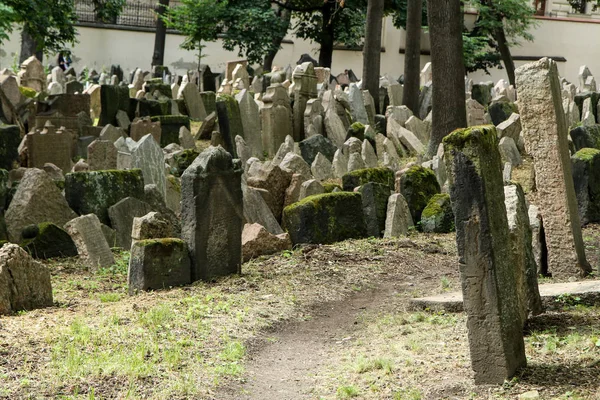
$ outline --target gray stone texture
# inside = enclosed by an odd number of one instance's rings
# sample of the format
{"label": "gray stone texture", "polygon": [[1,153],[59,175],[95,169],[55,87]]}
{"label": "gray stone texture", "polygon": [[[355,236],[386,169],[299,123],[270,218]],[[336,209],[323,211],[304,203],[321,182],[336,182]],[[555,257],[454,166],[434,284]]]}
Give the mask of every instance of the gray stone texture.
{"label": "gray stone texture", "polygon": [[77,248],[80,257],[82,261],[89,269],[93,271],[101,267],[108,267],[114,264],[114,258],[102,230],[100,221],[95,214],[88,214],[73,219],[65,224],[64,228],[69,234],[73,240]]}
{"label": "gray stone texture", "polygon": [[527,153],[531,155],[534,163],[536,188],[538,192],[538,205],[543,216],[548,250],[548,269],[557,277],[563,277],[589,273],[592,269],[586,259],[572,175],[567,135],[567,127],[561,103],[561,91],[556,63],[550,59],[544,58],[536,62],[519,67],[516,72],[519,91],[519,104],[521,120]]}

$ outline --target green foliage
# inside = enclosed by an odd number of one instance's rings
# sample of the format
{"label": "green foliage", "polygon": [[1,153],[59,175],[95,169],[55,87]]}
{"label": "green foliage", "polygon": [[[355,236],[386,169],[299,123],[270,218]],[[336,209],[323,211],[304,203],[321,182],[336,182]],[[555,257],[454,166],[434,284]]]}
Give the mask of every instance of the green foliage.
{"label": "green foliage", "polygon": [[[72,45],[76,42],[76,31],[74,25],[76,18],[74,6],[74,0],[4,0],[0,12],[0,32],[2,32],[2,26],[8,24],[16,24],[21,26],[29,32],[38,45],[38,50],[42,50],[47,54],[57,53],[64,50],[65,46]],[[3,20],[2,16],[6,16],[11,19]],[[12,12],[7,10],[12,8]]]}
{"label": "green foliage", "polygon": [[98,20],[107,23],[115,23],[116,19],[123,9],[127,1],[125,0],[93,0],[94,7],[94,11]]}
{"label": "green foliage", "polygon": [[[386,11],[393,16],[393,25],[398,28],[406,29],[407,7],[407,0],[388,0],[385,4]],[[427,0],[422,0],[422,26],[428,26],[427,15]]]}
{"label": "green foliage", "polygon": [[8,34],[12,32],[12,23],[17,19],[17,15],[14,9],[8,5],[0,2],[0,45],[3,41],[8,39]]}
{"label": "green foliage", "polygon": [[180,47],[187,50],[200,50],[204,47],[203,42],[211,42],[217,40],[217,35],[223,30],[222,17],[225,10],[228,4],[226,0],[182,0],[179,6],[173,7],[169,7],[163,18],[166,25],[170,28],[177,29],[187,37]]}

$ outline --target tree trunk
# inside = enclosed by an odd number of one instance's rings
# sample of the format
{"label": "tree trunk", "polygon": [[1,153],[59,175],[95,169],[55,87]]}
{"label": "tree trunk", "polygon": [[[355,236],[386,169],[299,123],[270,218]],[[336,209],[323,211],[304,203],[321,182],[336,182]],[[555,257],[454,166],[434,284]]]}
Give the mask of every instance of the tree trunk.
{"label": "tree trunk", "polygon": [[463,16],[460,5],[460,0],[427,0],[431,50],[432,76],[432,130],[431,137],[427,151],[427,156],[431,157],[436,154],[439,145],[444,137],[455,129],[467,127],[465,99],[465,70],[463,58],[462,41]]}
{"label": "tree trunk", "polygon": [[38,43],[30,33],[26,24],[23,27],[21,35],[21,48],[19,60],[19,64],[23,63],[27,59],[33,55],[41,62],[43,61],[43,49],[38,49]]}
{"label": "tree trunk", "polygon": [[494,36],[498,46],[503,63],[505,67],[509,82],[516,88],[515,72],[515,68],[511,53],[509,48],[504,29],[503,27],[495,29]]}
{"label": "tree trunk", "polygon": [[419,103],[420,81],[420,42],[422,19],[422,0],[408,0],[407,5],[407,13],[405,45],[404,82],[403,97],[402,102],[416,115],[418,115]]}
{"label": "tree trunk", "polygon": [[272,70],[274,59],[288,30],[291,18],[291,11],[287,9],[280,8],[277,13],[281,19],[285,23],[288,28],[284,34],[280,36],[273,38],[272,45],[273,43],[273,49],[264,57],[263,66],[263,70],[266,72]]}
{"label": "tree trunk", "polygon": [[333,16],[333,5],[326,3],[322,9],[322,26],[319,58],[318,62],[320,67],[331,68],[334,43],[334,26],[331,20]]}
{"label": "tree trunk", "polygon": [[[362,89],[370,90],[369,91],[374,100],[379,98],[379,84],[381,57],[381,49],[382,27],[384,8],[384,0],[368,0],[367,15],[363,53],[363,69],[362,80],[363,84]],[[380,113],[379,107],[379,102],[375,102],[376,112]]]}
{"label": "tree trunk", "polygon": [[158,65],[160,66],[164,65],[164,57],[166,34],[166,26],[164,22],[161,17],[163,16],[166,11],[169,4],[169,0],[159,0],[156,8],[157,16],[154,49],[151,65],[154,66]]}

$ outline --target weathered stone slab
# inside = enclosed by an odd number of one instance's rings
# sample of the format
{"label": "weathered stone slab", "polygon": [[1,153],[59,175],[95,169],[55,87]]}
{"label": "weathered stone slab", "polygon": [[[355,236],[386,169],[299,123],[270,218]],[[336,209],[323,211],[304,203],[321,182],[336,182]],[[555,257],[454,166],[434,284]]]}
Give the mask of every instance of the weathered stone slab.
{"label": "weathered stone slab", "polygon": [[144,199],[144,182],[142,172],[139,168],[125,171],[119,170],[114,170],[83,172],[76,172],[65,175],[65,198],[74,211],[81,215],[91,213],[96,214],[102,223],[109,225],[110,221],[108,213],[108,208],[127,197],[135,197],[139,199]]}
{"label": "weathered stone slab", "polygon": [[293,130],[292,111],[286,88],[278,84],[269,87],[262,100],[264,103],[260,110],[262,130],[262,137],[263,149],[269,156],[273,156],[288,135],[293,137]]}
{"label": "weathered stone slab", "polygon": [[404,236],[408,235],[409,228],[414,227],[412,217],[406,201],[400,193],[393,193],[388,200],[388,205],[386,213],[386,217],[384,235],[385,238]]}
{"label": "weathered stone slab", "polygon": [[73,137],[71,131],[60,129],[56,129],[52,124],[48,123],[42,130],[36,129],[32,131],[25,136],[25,142],[27,158],[27,166],[30,168],[41,168],[47,163],[51,163],[59,167],[65,173],[70,172],[72,164],[71,158],[73,143]]}
{"label": "weathered stone slab", "polygon": [[262,226],[259,224],[255,223],[253,224],[245,224],[242,235],[242,246],[243,260],[244,262],[262,255],[268,255],[291,249],[292,245],[291,241],[287,233],[283,233],[276,235],[269,232]]}
{"label": "weathered stone slab", "polygon": [[251,155],[257,157],[263,157],[263,151],[261,127],[261,122],[258,105],[248,90],[245,89],[235,96],[239,106],[243,130],[243,135],[241,135],[249,146]]}
{"label": "weathered stone slab", "polygon": [[232,156],[220,147],[210,147],[198,156],[182,176],[182,237],[188,245],[191,257],[191,273],[192,281],[209,279],[216,277],[240,272],[242,256],[241,251],[241,238],[243,226],[243,199],[241,183],[242,169],[238,162],[234,162]]}
{"label": "weathered stone slab", "polygon": [[87,156],[88,154],[87,160],[90,170],[111,170],[117,168],[117,159],[118,151],[113,142],[104,140],[96,140],[89,145],[88,144]]}
{"label": "weathered stone slab", "polygon": [[75,212],[70,208],[56,185],[47,173],[40,169],[31,168],[26,170],[13,196],[5,215],[9,239],[15,243],[21,243],[21,233],[24,228],[29,225],[50,222],[60,226],[76,216]]}
{"label": "weathered stone slab", "polygon": [[385,230],[387,207],[388,209],[388,201],[391,192],[389,186],[380,183],[370,182],[361,186],[358,190],[362,196],[362,208],[368,235],[374,237],[382,237]]}
{"label": "weathered stone slab", "polygon": [[132,168],[139,168],[142,172],[145,184],[155,184],[162,195],[166,197],[166,177],[164,165],[165,164],[163,151],[150,134],[148,134],[139,140],[131,152],[131,164]]}
{"label": "weathered stone slab", "polygon": [[132,295],[138,291],[162,289],[189,284],[191,280],[190,270],[191,266],[187,245],[183,240],[174,238],[162,238],[160,239],[150,239],[135,241],[132,245],[128,273],[128,286],[129,294]]}
{"label": "weathered stone slab", "polygon": [[24,250],[15,244],[6,244],[0,248],[0,315],[7,315],[23,310],[31,310],[37,308],[49,307],[53,305],[51,279],[49,270],[43,265],[35,260]]}
{"label": "weathered stone slab", "polygon": [[519,104],[521,120],[527,153],[533,156],[536,186],[538,193],[538,204],[544,220],[548,253],[548,267],[550,272],[559,277],[571,276],[577,273],[584,274],[591,272],[591,267],[586,259],[572,176],[567,135],[567,127],[561,104],[561,92],[556,63],[546,57],[536,62],[519,67],[516,72],[519,91]]}
{"label": "weathered stone slab", "polygon": [[522,329],[523,325],[517,291],[517,279],[510,247],[510,239],[504,199],[500,157],[497,147],[497,138],[494,126],[486,126],[467,130],[458,130],[444,138],[445,161],[449,175],[450,192],[456,224],[459,261],[465,309],[467,313],[467,323],[472,367],[476,384],[500,384],[514,375],[518,369],[526,366],[526,361]]}
{"label": "weathered stone slab", "polygon": [[109,207],[108,212],[111,223],[111,227],[116,231],[116,245],[124,249],[131,249],[133,220],[137,217],[141,217],[153,211],[152,207],[147,203],[141,200],[131,197],[126,198],[121,200],[113,206]]}
{"label": "weathered stone slab", "polygon": [[114,264],[114,258],[102,231],[100,220],[95,214],[88,214],[73,219],[65,224],[65,230],[69,233],[75,244],[78,250],[79,255],[86,266],[92,270],[95,270],[100,267],[107,267]]}

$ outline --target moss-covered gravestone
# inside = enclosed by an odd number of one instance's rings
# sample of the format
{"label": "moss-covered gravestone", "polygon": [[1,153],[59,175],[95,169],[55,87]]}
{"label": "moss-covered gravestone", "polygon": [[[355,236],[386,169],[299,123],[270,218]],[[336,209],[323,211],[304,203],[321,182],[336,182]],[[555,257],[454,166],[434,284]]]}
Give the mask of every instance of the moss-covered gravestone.
{"label": "moss-covered gravestone", "polygon": [[421,221],[421,215],[431,198],[436,194],[440,193],[440,187],[434,172],[430,169],[417,165],[410,168],[401,175],[400,180],[400,192],[406,200],[410,210],[413,221]]}
{"label": "moss-covered gravestone", "polygon": [[108,213],[108,208],[127,197],[135,197],[139,199],[144,199],[144,181],[141,169],[133,169],[131,170],[112,170],[85,172],[78,172],[70,173],[65,176],[65,196],[70,207],[80,215],[88,214],[92,213],[97,215],[101,222],[107,225],[111,225]]}
{"label": "moss-covered gravestone", "polygon": [[421,228],[423,232],[448,233],[454,231],[454,216],[451,205],[450,196],[447,194],[436,194],[431,198],[421,215]]}
{"label": "moss-covered gravestone", "polygon": [[23,230],[22,234],[23,240],[20,245],[33,257],[39,259],[46,259],[56,257],[72,257],[78,254],[75,244],[67,232],[56,225],[51,223],[43,223],[30,226]]}
{"label": "moss-covered gravestone", "polygon": [[579,216],[583,225],[592,222],[600,222],[600,149],[584,148],[571,157],[572,163],[572,170],[575,192],[577,197]]}
{"label": "moss-covered gravestone", "polygon": [[548,58],[543,58],[538,61],[521,66],[516,71],[520,114],[527,153],[532,156],[534,163],[536,188],[538,192],[537,200],[544,222],[548,255],[548,269],[554,276],[563,277],[589,273],[592,269],[586,258],[577,206],[577,201],[572,177],[567,128],[562,102],[561,89],[556,63]]}
{"label": "moss-covered gravestone", "polygon": [[351,238],[361,238],[367,236],[367,231],[362,212],[362,197],[360,193],[339,192],[310,196],[285,208],[283,212],[283,228],[288,231],[293,244],[302,243],[327,244]]}
{"label": "moss-covered gravestone", "polygon": [[599,123],[594,125],[586,126],[582,125],[571,129],[569,134],[576,150],[578,151],[584,148],[593,148],[600,149],[600,127]]}
{"label": "moss-covered gravestone", "polygon": [[504,199],[501,160],[497,147],[496,132],[494,126],[480,126],[453,132],[443,139],[446,168],[449,173],[450,194],[455,217],[457,244],[462,285],[464,308],[468,317],[467,321],[471,360],[476,384],[500,384],[514,375],[518,369],[527,365],[522,332],[523,323],[517,291],[517,274],[511,253],[509,231]]}
{"label": "moss-covered gravestone", "polygon": [[367,230],[367,235],[375,237],[382,237],[385,229],[386,217],[388,202],[391,192],[389,186],[382,184],[373,182],[369,182],[358,189],[362,196],[363,213]]}
{"label": "moss-covered gravestone", "polygon": [[357,187],[370,182],[374,182],[386,185],[392,190],[394,189],[394,172],[388,168],[383,167],[379,168],[368,168],[356,170],[348,173],[342,176],[343,191],[352,191]]}
{"label": "moss-covered gravestone", "polygon": [[200,154],[182,175],[182,237],[187,244],[190,252],[192,281],[207,280],[215,277],[237,273],[241,271],[242,249],[241,240],[243,225],[243,203],[241,181],[242,169],[238,160],[234,159],[224,148],[211,146]]}
{"label": "moss-covered gravestone", "polygon": [[131,247],[131,253],[128,272],[128,290],[130,295],[134,294],[138,291],[154,289],[161,289],[183,285],[190,283],[190,260],[186,243],[183,240],[174,238],[161,238],[157,239],[149,239],[134,241]]}

